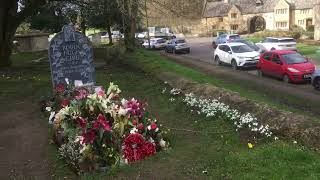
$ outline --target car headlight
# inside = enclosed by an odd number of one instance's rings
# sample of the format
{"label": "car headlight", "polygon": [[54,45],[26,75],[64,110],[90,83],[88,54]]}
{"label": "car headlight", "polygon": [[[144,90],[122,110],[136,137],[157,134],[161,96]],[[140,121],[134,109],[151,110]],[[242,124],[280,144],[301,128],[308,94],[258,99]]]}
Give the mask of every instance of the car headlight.
{"label": "car headlight", "polygon": [[295,73],[299,73],[300,71],[294,68],[288,68],[289,71]]}

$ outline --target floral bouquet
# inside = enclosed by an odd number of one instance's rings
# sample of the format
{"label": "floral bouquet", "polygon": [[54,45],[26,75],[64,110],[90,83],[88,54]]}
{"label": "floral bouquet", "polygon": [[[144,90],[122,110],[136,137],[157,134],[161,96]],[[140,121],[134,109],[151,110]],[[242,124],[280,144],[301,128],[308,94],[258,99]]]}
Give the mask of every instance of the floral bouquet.
{"label": "floral bouquet", "polygon": [[159,127],[156,119],[149,117],[146,110],[147,104],[138,101],[134,99],[128,100],[119,98],[121,90],[111,82],[106,91],[101,87],[91,88],[93,87],[72,87],[68,85],[61,84],[57,85],[54,91],[54,96],[47,101],[42,101],[42,110],[48,112],[49,116],[49,124],[53,124],[54,134],[54,141],[58,144],[60,155],[79,172],[90,171],[110,168],[119,164],[137,161],[153,155],[157,152],[167,148],[168,144],[163,136],[163,134]]}

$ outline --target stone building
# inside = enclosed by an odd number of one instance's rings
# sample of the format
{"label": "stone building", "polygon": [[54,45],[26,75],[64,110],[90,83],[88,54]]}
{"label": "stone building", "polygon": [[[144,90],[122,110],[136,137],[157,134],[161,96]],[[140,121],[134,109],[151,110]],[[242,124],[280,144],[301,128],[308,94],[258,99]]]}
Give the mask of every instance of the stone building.
{"label": "stone building", "polygon": [[247,32],[251,33],[262,30],[289,30],[294,25],[300,26],[304,29],[314,24],[319,37],[320,36],[319,27],[319,13],[320,15],[319,8],[320,0],[217,0],[210,2],[205,0],[202,15],[202,19],[201,21],[202,25],[206,27],[207,33],[216,30],[221,30],[241,32]]}

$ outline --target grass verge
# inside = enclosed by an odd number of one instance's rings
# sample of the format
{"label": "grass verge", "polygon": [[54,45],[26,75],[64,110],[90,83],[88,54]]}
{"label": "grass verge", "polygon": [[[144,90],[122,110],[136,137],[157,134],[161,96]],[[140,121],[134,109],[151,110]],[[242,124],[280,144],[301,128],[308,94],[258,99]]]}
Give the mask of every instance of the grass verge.
{"label": "grass verge", "polygon": [[305,99],[282,93],[276,93],[271,89],[266,89],[257,85],[253,82],[241,81],[237,81],[237,83],[226,77],[220,78],[214,77],[185,66],[176,63],[169,60],[155,52],[142,50],[138,50],[138,52],[134,54],[130,54],[128,58],[124,62],[129,64],[129,66],[135,66],[136,68],[140,68],[149,73],[153,73],[155,75],[165,71],[172,72],[200,83],[208,83],[218,87],[224,88],[239,93],[239,95],[258,102],[263,102],[273,107],[279,108],[284,110],[306,115],[315,120],[320,121],[315,116],[313,112],[317,112],[320,107],[320,102],[310,102],[307,104],[301,104]]}

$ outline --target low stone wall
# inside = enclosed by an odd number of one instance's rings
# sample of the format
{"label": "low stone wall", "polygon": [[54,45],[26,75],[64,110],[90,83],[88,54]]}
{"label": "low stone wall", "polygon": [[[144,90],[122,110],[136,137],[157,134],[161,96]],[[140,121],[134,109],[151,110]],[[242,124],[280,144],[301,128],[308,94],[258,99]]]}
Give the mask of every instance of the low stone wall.
{"label": "low stone wall", "polygon": [[18,41],[17,47],[16,47],[19,52],[35,52],[39,51],[48,50],[49,41],[48,43],[49,34],[45,33],[39,33],[35,34],[15,35],[15,41]]}
{"label": "low stone wall", "polygon": [[269,125],[272,131],[278,136],[288,139],[292,140],[296,140],[302,143],[313,147],[320,148],[320,124],[309,118],[304,116],[289,112],[283,111],[260,102],[256,102],[240,96],[240,95],[234,92],[219,88],[212,85],[198,83],[181,77],[172,73],[166,73],[161,73],[158,78],[169,83],[170,86],[181,89],[185,93],[193,93],[200,97],[215,99],[220,99],[220,101],[238,110],[243,113],[249,112],[257,117],[261,122]]}

